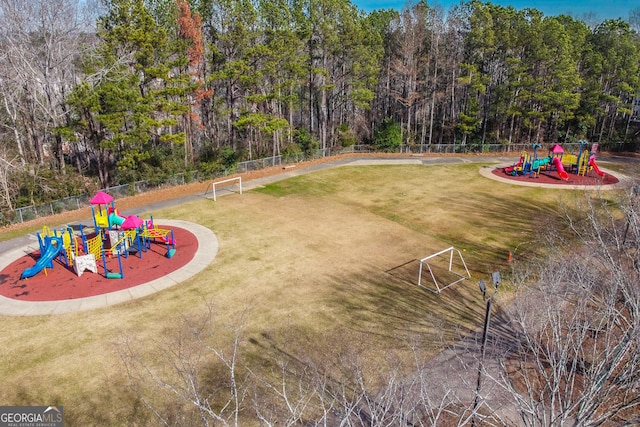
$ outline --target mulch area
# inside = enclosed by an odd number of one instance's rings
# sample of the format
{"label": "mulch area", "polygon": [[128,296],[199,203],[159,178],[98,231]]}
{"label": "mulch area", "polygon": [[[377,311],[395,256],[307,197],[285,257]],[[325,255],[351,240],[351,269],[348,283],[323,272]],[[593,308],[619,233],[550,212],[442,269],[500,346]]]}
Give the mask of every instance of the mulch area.
{"label": "mulch area", "polygon": [[588,174],[584,176],[570,173],[567,181],[562,180],[556,171],[541,171],[539,175],[532,177],[528,175],[524,176],[520,174],[514,176],[505,172],[504,167],[492,169],[493,174],[500,177],[515,181],[526,182],[534,182],[537,184],[554,184],[559,186],[568,185],[572,186],[575,185],[592,186],[611,185],[619,182],[618,178],[606,172],[604,178],[592,171]]}
{"label": "mulch area", "polygon": [[[19,279],[25,269],[34,265],[40,255],[39,251],[24,255],[0,271],[0,296],[25,301],[55,301],[73,299],[105,294],[133,287],[162,277],[184,266],[192,260],[198,248],[198,241],[196,236],[188,230],[177,227],[169,227],[158,225],[158,228],[170,229],[174,231],[176,251],[171,258],[167,258],[167,245],[159,242],[151,244],[151,248],[142,253],[141,259],[137,254],[129,254],[127,258],[121,255],[123,279],[106,279],[103,260],[97,260],[98,274],[86,270],[79,278],[70,266],[68,269],[64,262],[54,261],[54,268],[43,271],[27,279]],[[107,258],[107,271],[119,273],[120,269],[117,257]]]}

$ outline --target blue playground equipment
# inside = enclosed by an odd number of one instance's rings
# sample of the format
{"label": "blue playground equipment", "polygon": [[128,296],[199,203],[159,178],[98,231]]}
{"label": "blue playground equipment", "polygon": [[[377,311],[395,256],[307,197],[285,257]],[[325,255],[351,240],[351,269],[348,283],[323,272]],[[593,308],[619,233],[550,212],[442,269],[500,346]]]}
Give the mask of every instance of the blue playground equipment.
{"label": "blue playground equipment", "polygon": [[584,176],[593,171],[599,176],[604,177],[605,173],[600,170],[596,162],[596,152],[599,144],[593,144],[590,151],[587,148],[588,142],[584,141],[580,141],[580,149],[578,154],[565,153],[561,145],[557,144],[550,147],[548,157],[538,157],[537,149],[542,147],[537,143],[532,144],[533,152],[533,156],[524,150],[519,161],[508,167],[504,168],[504,172],[513,176],[521,175],[531,177],[529,178],[538,177],[541,171],[556,171],[562,180],[567,181],[570,173]]}
{"label": "blue playground equipment", "polygon": [[38,233],[38,237],[41,255],[34,266],[28,268],[23,271],[20,277],[21,279],[25,279],[31,277],[44,270],[46,275],[46,268],[54,268],[53,262],[56,257],[64,257],[66,264],[68,264],[63,243],[63,238],[56,235],[42,234]]}
{"label": "blue playground equipment", "polygon": [[[175,236],[173,230],[154,227],[152,218],[147,222],[136,216],[121,217],[116,208],[112,196],[100,191],[91,201],[94,226],[93,230],[88,236],[83,225],[79,225],[77,233],[71,226],[52,232],[46,225],[38,235],[40,257],[33,266],[25,269],[21,275],[21,279],[27,279],[49,268],[53,268],[56,258],[68,268],[72,267],[79,276],[86,270],[97,273],[97,262],[101,260],[105,277],[111,279],[123,279],[124,275],[122,257],[127,259],[130,254],[137,254],[140,259],[150,248],[152,243],[161,243],[167,246],[166,258],[171,258],[176,252]],[[107,259],[117,257],[118,265],[117,271],[110,271],[107,265]],[[98,210],[94,209],[94,205],[98,205]]]}

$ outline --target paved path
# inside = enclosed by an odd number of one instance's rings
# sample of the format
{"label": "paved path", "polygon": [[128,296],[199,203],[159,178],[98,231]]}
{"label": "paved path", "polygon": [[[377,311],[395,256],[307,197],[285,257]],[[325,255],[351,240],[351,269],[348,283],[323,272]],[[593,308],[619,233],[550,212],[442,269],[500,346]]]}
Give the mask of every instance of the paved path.
{"label": "paved path", "polygon": [[[194,223],[172,220],[162,220],[162,224],[179,226],[192,232],[198,239],[198,249],[192,261],[180,269],[162,278],[124,290],[98,296],[70,300],[43,302],[29,302],[0,297],[0,314],[17,316],[59,314],[94,309],[146,296],[167,288],[187,279],[204,269],[212,262],[218,251],[218,241],[213,231]],[[364,157],[359,159],[351,157],[339,159],[319,164],[291,168],[283,173],[256,179],[243,183],[243,190],[249,190],[282,180],[328,168],[344,166],[389,165],[435,165],[465,163],[493,163],[509,165],[513,163],[514,157],[497,156],[493,157],[478,156],[474,157],[428,157],[416,156],[409,158],[405,156],[396,158]],[[38,249],[37,239],[34,233],[7,241],[0,242],[0,271],[19,257]],[[127,210],[127,215],[139,215],[146,212],[179,205],[202,198],[202,194],[193,194],[148,205],[143,207]],[[495,166],[480,168],[480,173],[487,178],[502,180],[519,185],[537,185],[529,183],[520,183],[497,177],[490,172]],[[622,177],[621,182],[617,187],[629,184],[629,179]],[[563,186],[567,188],[580,188],[582,187]]]}

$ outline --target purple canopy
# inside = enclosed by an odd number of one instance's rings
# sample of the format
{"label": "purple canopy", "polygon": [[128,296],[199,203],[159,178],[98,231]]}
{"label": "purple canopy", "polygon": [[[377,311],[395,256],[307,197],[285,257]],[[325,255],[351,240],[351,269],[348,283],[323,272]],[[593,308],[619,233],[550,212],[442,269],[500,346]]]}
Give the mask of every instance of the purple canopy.
{"label": "purple canopy", "polygon": [[112,196],[104,192],[99,192],[90,200],[90,204],[104,204],[106,205],[112,202],[114,199]]}
{"label": "purple canopy", "polygon": [[143,221],[140,217],[133,215],[129,215],[124,221],[121,226],[122,229],[134,229],[138,228],[143,225]]}

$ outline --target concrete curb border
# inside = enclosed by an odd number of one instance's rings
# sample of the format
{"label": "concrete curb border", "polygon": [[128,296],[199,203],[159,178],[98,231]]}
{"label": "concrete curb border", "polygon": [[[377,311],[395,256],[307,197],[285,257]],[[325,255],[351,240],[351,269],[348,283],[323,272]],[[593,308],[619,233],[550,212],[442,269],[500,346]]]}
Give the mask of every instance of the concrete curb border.
{"label": "concrete curb border", "polygon": [[[22,301],[0,296],[0,314],[12,316],[27,316],[61,314],[91,310],[125,302],[150,295],[173,286],[190,278],[205,269],[216,258],[219,248],[218,240],[214,232],[199,224],[181,220],[156,219],[155,221],[164,225],[183,228],[188,230],[196,236],[198,243],[198,248],[192,260],[184,266],[160,278],[129,288],[101,295],[68,300],[50,301]],[[37,249],[33,243],[20,248],[9,251],[0,256],[0,270],[25,254]]]}
{"label": "concrete curb border", "polygon": [[497,164],[499,165],[485,166],[480,168],[479,173],[486,178],[508,184],[522,186],[562,190],[591,190],[595,191],[610,190],[614,190],[628,187],[632,179],[620,173],[611,171],[604,168],[599,168],[604,172],[615,176],[619,181],[618,183],[606,185],[582,185],[560,184],[546,184],[542,183],[518,181],[503,177],[497,176],[491,172],[495,169],[511,166],[511,164]]}

